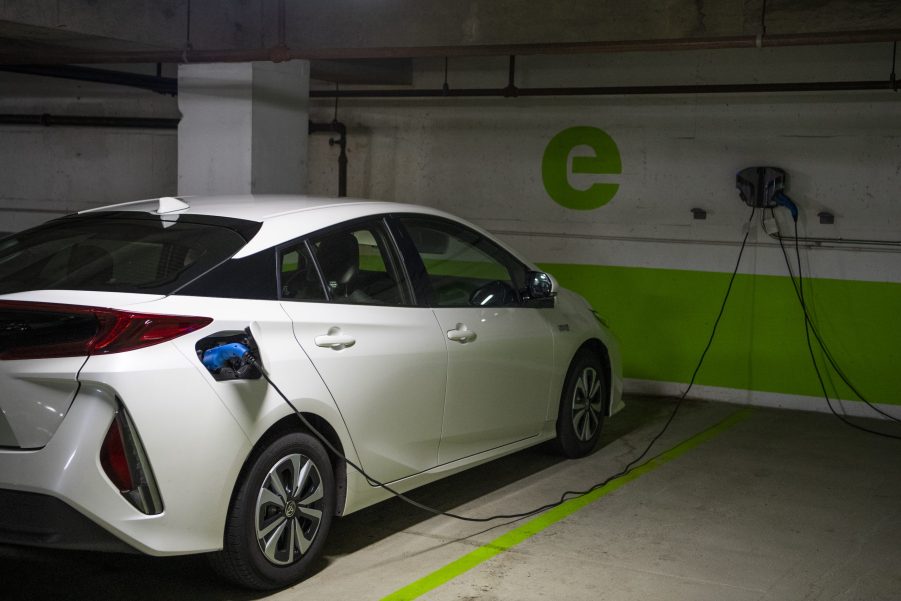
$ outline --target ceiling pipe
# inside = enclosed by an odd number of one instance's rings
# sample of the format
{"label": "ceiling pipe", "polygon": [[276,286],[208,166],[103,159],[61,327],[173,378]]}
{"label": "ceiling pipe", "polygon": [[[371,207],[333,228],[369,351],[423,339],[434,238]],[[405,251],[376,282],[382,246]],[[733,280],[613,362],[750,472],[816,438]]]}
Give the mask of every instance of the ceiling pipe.
{"label": "ceiling pipe", "polygon": [[814,92],[847,91],[896,90],[894,83],[888,80],[871,81],[801,82],[779,83],[728,84],[651,85],[641,86],[600,86],[524,88],[520,87],[490,88],[472,88],[392,89],[310,90],[310,98],[425,98],[448,97],[463,98],[486,97],[528,97],[583,96],[647,95],[710,94],[781,92]]}
{"label": "ceiling pipe", "polygon": [[95,52],[64,48],[48,48],[25,51],[0,52],[0,64],[74,64],[123,63],[193,63],[266,61],[279,62],[293,59],[314,60],[409,58],[428,58],[525,55],[590,54],[633,52],[754,48],[888,42],[901,41],[901,29],[755,35],[695,38],[511,44],[351,48],[321,48],[293,49],[281,44],[270,48],[203,50],[191,48],[168,50],[130,51],[101,51]]}
{"label": "ceiling pipe", "polygon": [[162,94],[177,95],[177,78],[157,76],[71,65],[0,65],[0,71],[39,76],[126,86],[149,90]]}
{"label": "ceiling pipe", "polygon": [[0,114],[0,125],[27,125],[52,126],[97,127],[151,129],[177,129],[180,119],[176,118],[116,117],[92,116],[75,116],[40,114]]}
{"label": "ceiling pipe", "polygon": [[329,145],[339,145],[338,170],[338,197],[347,197],[347,175],[348,159],[346,151],[347,143],[347,130],[345,124],[334,119],[331,123],[317,123],[309,120],[308,129],[309,134],[325,133],[330,134],[334,133],[338,134],[338,138],[329,138]]}

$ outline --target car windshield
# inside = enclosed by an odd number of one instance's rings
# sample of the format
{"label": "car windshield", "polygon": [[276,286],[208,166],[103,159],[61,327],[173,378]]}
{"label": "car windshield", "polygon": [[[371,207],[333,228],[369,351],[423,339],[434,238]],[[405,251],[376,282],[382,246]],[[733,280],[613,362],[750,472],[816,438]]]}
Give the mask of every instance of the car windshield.
{"label": "car windshield", "polygon": [[47,289],[84,290],[170,294],[237,252],[258,229],[260,224],[241,220],[199,216],[171,216],[161,217],[132,213],[101,213],[58,219],[0,240],[0,294]]}

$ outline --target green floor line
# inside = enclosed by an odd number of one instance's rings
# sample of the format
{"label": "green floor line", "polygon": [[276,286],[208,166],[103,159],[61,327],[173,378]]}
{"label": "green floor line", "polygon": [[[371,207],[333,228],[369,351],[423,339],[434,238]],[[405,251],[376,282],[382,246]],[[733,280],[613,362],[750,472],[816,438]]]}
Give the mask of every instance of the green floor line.
{"label": "green floor line", "polygon": [[408,601],[416,599],[499,554],[515,546],[552,525],[613,491],[677,458],[706,441],[716,436],[747,418],[753,412],[753,408],[745,408],[736,412],[717,424],[653,458],[627,474],[582,497],[576,498],[546,512],[420,579],[384,597],[381,601]]}

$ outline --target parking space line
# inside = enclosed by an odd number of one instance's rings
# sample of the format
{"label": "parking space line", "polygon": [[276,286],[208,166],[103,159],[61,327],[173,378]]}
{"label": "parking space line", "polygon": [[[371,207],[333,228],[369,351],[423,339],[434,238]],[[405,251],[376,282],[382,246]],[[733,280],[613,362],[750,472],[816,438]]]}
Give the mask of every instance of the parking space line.
{"label": "parking space line", "polygon": [[416,581],[384,597],[381,601],[411,601],[435,589],[497,555],[521,543],[541,531],[630,482],[666,464],[746,419],[753,413],[753,409],[749,407],[735,412],[722,421],[649,460],[627,474],[584,496],[572,499],[557,507],[546,512]]}

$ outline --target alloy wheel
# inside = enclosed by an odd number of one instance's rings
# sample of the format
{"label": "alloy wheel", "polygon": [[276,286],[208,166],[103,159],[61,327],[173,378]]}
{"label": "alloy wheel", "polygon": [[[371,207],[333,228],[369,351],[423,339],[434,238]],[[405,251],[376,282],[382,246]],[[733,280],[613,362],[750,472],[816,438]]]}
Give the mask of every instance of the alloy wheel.
{"label": "alloy wheel", "polygon": [[583,442],[591,440],[600,425],[602,407],[601,388],[601,382],[595,367],[585,367],[577,378],[572,397],[572,420],[574,432],[578,440]]}
{"label": "alloy wheel", "polygon": [[295,453],[284,457],[275,464],[263,480],[256,502],[255,513],[256,537],[262,553],[270,563],[281,566],[289,565],[299,560],[311,546],[318,532],[323,513],[324,487],[320,473],[313,461],[304,455]]}

